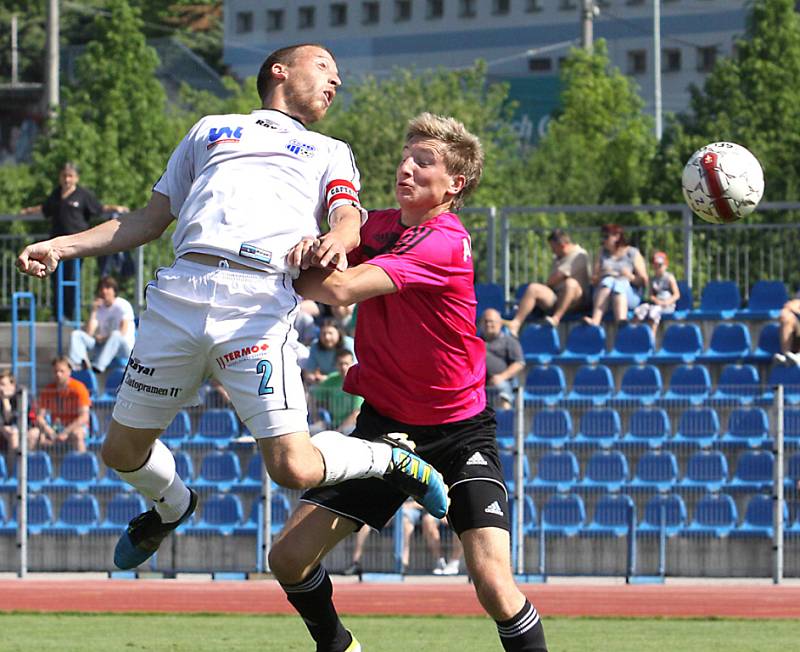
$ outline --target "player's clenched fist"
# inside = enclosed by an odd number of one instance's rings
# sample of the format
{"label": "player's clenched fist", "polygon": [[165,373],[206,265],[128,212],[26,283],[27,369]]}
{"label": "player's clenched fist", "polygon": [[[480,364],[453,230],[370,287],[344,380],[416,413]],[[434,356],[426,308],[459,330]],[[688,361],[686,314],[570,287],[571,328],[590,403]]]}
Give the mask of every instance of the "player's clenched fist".
{"label": "player's clenched fist", "polygon": [[21,252],[16,261],[16,265],[20,272],[39,278],[43,278],[48,275],[54,272],[60,260],[60,254],[50,243],[50,241],[43,241],[28,246]]}

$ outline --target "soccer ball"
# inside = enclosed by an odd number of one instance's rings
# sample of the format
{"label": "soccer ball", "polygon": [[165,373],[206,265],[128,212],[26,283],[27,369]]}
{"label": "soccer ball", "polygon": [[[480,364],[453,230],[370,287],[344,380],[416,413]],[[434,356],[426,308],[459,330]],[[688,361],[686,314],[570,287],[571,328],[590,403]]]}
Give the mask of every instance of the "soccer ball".
{"label": "soccer ball", "polygon": [[752,213],[762,197],[764,189],[763,171],[759,162],[752,153],[740,145],[728,142],[717,142],[705,146],[695,152],[691,157],[684,168],[682,176],[682,191],[688,205],[697,216],[708,222],[722,224],[734,222]]}

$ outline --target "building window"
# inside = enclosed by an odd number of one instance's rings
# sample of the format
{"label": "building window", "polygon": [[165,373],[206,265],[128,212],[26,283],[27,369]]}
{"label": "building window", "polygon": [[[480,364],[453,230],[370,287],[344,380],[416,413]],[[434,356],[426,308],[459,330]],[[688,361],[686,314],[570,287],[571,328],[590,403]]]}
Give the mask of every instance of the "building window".
{"label": "building window", "polygon": [[662,52],[662,72],[677,72],[681,70],[681,49],[664,49]]}
{"label": "building window", "polygon": [[315,8],[312,6],[303,6],[298,9],[298,29],[309,29],[314,27],[315,17]]}
{"label": "building window", "polygon": [[577,5],[575,0],[560,0],[559,6],[559,10],[564,11],[577,9]]}
{"label": "building window", "polygon": [[253,12],[236,12],[236,33],[248,33],[253,31]]}
{"label": "building window", "polygon": [[362,2],[362,24],[378,24],[380,17],[380,3],[375,1]]}
{"label": "building window", "polygon": [[460,0],[459,9],[459,16],[465,18],[472,18],[477,15],[476,6],[475,0]]}
{"label": "building window", "polygon": [[443,17],[444,13],[444,4],[443,0],[428,0],[427,3],[426,19],[439,19]]}
{"label": "building window", "polygon": [[344,3],[335,3],[330,5],[330,26],[342,26],[347,24],[347,5]]}
{"label": "building window", "polygon": [[628,70],[628,74],[636,75],[637,74],[642,74],[646,72],[646,50],[633,50],[627,52]]}
{"label": "building window", "polygon": [[412,14],[411,0],[395,0],[395,14],[394,18],[395,22],[403,22],[411,20]]}
{"label": "building window", "polygon": [[284,26],[284,11],[280,9],[276,10],[268,10],[266,16],[266,27],[267,31],[281,31]]}
{"label": "building window", "polygon": [[697,70],[700,72],[709,72],[713,69],[717,59],[718,54],[718,50],[717,46],[710,46],[708,47],[699,47],[697,50]]}
{"label": "building window", "polygon": [[552,70],[552,59],[544,57],[539,58],[530,58],[528,61],[528,65],[529,71],[534,72],[548,72]]}
{"label": "building window", "polygon": [[541,0],[526,0],[525,9],[526,13],[537,13],[542,11],[543,9]]}
{"label": "building window", "polygon": [[510,11],[510,0],[493,0],[492,7],[492,15],[507,15]]}

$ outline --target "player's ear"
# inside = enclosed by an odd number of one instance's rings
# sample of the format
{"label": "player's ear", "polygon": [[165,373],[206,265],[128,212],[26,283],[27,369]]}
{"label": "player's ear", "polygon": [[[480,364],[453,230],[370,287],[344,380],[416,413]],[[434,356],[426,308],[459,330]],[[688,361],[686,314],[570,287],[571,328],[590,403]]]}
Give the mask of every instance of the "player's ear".
{"label": "player's ear", "polygon": [[271,70],[272,77],[278,80],[283,80],[287,79],[288,75],[288,66],[279,62],[277,62],[272,65]]}
{"label": "player's ear", "polygon": [[453,195],[457,195],[464,188],[466,181],[465,175],[460,174],[451,177],[451,183],[447,191]]}

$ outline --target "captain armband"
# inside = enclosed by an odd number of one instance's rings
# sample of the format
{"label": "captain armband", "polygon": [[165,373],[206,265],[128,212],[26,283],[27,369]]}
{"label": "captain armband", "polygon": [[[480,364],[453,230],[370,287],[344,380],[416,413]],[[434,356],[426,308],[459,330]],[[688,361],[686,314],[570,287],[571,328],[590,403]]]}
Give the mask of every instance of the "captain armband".
{"label": "captain armband", "polygon": [[347,205],[351,205],[359,211],[361,215],[361,224],[363,225],[367,219],[367,211],[362,207],[358,196],[358,192],[352,182],[340,179],[331,181],[326,187],[326,203],[328,211],[328,219],[330,227],[334,227],[337,221],[333,214],[336,208]]}

